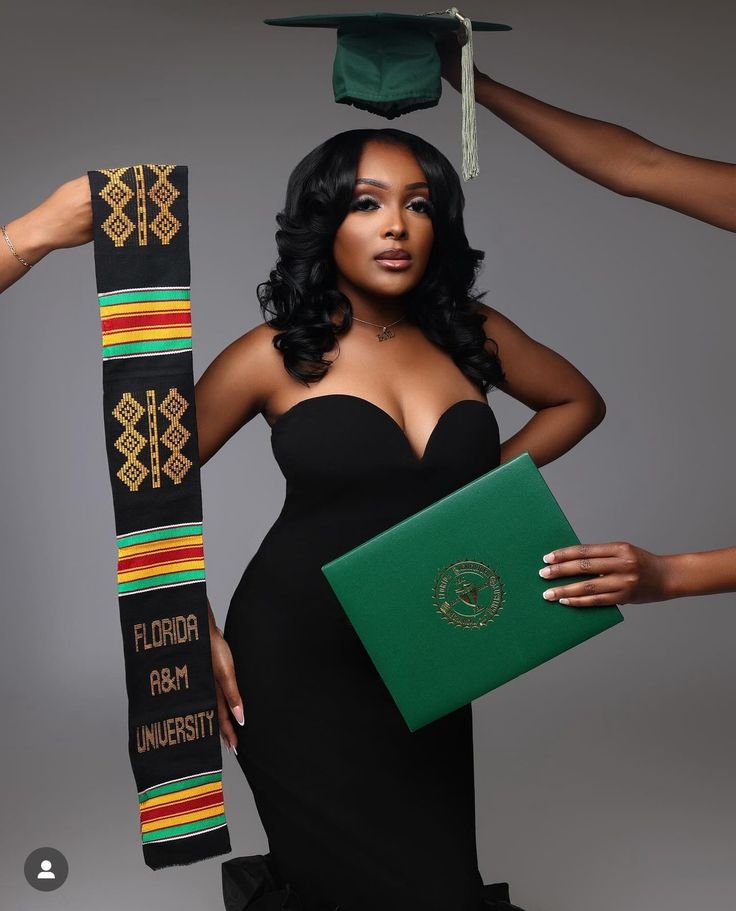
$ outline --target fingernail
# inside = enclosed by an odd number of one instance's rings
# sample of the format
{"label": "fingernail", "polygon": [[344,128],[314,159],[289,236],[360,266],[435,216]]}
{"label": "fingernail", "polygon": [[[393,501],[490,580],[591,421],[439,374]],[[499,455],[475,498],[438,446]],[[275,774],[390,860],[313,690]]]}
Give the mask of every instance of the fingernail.
{"label": "fingernail", "polygon": [[554,600],[554,590],[552,589],[548,589],[543,592],[543,597],[547,600]]}
{"label": "fingernail", "polygon": [[229,743],[225,743],[226,748],[229,752],[231,748],[231,747]]}
{"label": "fingernail", "polygon": [[565,598],[560,598],[559,601],[559,603],[567,605],[569,604],[569,600]]}
{"label": "fingernail", "polygon": [[545,554],[542,559],[543,559],[543,562],[550,563],[554,561],[554,554],[553,552],[551,553]]}
{"label": "fingernail", "polygon": [[544,567],[539,570],[539,575],[546,578],[550,576],[551,572],[551,568],[549,567]]}
{"label": "fingernail", "polygon": [[236,705],[238,706],[233,707],[232,711],[236,719],[241,726],[244,726],[244,717],[242,707],[241,705]]}
{"label": "fingernail", "polygon": [[237,756],[238,755],[237,750],[235,746],[233,746],[232,749],[233,753]]}

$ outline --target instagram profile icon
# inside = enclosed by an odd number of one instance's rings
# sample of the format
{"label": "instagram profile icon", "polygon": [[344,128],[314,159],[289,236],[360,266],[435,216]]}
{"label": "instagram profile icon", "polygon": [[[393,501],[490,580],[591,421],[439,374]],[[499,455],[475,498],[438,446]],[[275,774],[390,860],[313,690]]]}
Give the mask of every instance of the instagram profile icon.
{"label": "instagram profile icon", "polygon": [[30,886],[39,891],[53,891],[61,887],[68,877],[68,862],[62,853],[55,848],[47,847],[42,847],[31,852],[26,859],[24,866],[25,877]]}

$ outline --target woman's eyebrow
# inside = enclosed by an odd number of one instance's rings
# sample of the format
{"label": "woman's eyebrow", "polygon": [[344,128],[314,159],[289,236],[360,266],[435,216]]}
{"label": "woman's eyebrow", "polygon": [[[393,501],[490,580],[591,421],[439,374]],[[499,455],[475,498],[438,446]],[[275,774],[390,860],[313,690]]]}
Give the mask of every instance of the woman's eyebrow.
{"label": "woman's eyebrow", "polygon": [[[375,179],[369,178],[356,178],[356,184],[367,184],[376,186],[383,189],[390,189],[390,185],[384,183]],[[425,182],[413,182],[405,185],[404,189],[408,190],[420,188],[428,188],[428,184]]]}

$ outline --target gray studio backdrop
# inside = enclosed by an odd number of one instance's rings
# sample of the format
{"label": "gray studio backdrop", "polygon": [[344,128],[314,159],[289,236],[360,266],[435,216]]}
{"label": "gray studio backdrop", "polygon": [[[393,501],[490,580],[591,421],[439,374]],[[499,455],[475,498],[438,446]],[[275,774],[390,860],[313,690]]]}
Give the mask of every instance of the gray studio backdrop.
{"label": "gray studio backdrop", "polygon": [[[91,245],[50,255],[0,299],[0,525],[3,832],[0,906],[4,909],[201,911],[220,908],[220,859],[153,873],[141,860],[134,782],[127,758],[124,672],[116,593],[113,515],[102,425],[99,332]],[[480,282],[489,303],[575,363],[603,392],[609,415],[590,437],[543,472],[583,540],[624,539],[662,553],[736,544],[733,516],[733,338],[733,235],[645,203],[616,196],[568,171],[478,107],[481,176],[465,186],[468,239],[488,254]],[[0,221],[10,220],[86,169],[145,161],[183,162],[190,167],[195,377],[231,341],[261,321],[255,291],[275,260],[274,215],[282,205],[288,174],[302,155],[338,130],[388,122],[331,100],[332,30],[278,30],[261,24],[262,17],[331,11],[297,2],[33,0],[1,0]],[[508,879],[514,900],[530,911],[729,910],[736,906],[733,691],[736,597],[722,596],[624,608],[625,623],[475,703],[477,817],[480,864],[486,882]],[[736,9],[729,1],[666,0],[473,2],[463,12],[512,24],[513,33],[475,36],[478,67],[553,103],[623,124],[673,148],[708,157],[736,160],[733,49]],[[220,623],[242,570],[280,509],[285,483],[271,455],[267,424],[258,416],[206,466],[202,473],[209,597]],[[235,856],[268,850],[251,794],[234,758],[225,754],[225,790]],[[460,167],[460,96],[446,88],[439,107],[394,122],[436,144]],[[24,858],[40,845],[58,847],[70,861],[69,879],[60,890],[40,897],[23,878]],[[532,414],[497,391],[490,396],[506,438]],[[423,13],[427,6],[409,2],[377,8]],[[338,9],[361,12],[366,4],[341,0]]]}

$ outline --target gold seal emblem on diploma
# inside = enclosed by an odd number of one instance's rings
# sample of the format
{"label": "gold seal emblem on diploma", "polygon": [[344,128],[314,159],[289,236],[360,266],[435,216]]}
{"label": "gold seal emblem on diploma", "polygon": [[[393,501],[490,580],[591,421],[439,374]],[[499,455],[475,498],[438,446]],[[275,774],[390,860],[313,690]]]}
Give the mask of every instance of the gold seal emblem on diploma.
{"label": "gold seal emblem on diploma", "polygon": [[464,628],[481,628],[494,620],[502,609],[504,593],[502,581],[496,572],[484,563],[478,560],[466,559],[451,564],[439,571],[436,577],[433,590],[434,605],[438,613],[451,624]]}

